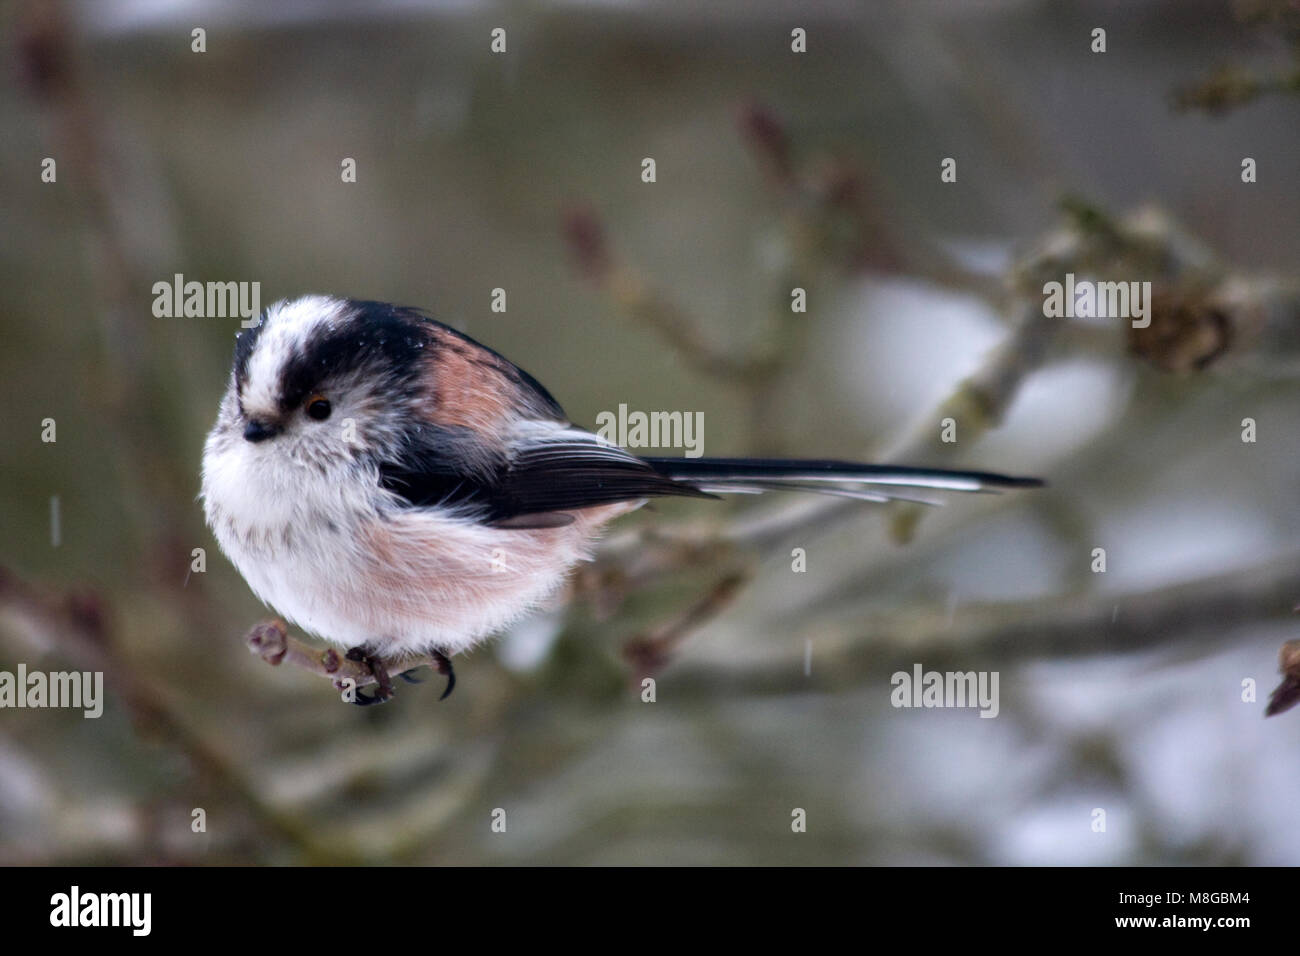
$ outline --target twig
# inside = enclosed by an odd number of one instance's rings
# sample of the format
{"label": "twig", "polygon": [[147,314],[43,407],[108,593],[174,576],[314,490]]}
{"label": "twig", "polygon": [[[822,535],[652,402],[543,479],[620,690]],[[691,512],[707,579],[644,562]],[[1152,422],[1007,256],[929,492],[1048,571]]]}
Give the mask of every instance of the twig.
{"label": "twig", "polygon": [[[926,607],[872,612],[841,623],[820,622],[805,628],[817,641],[822,665],[811,679],[814,690],[860,685],[905,663],[923,659],[928,668],[968,670],[986,665],[1008,666],[1023,661],[1113,654],[1174,647],[1179,643],[1229,641],[1234,628],[1253,622],[1278,619],[1290,613],[1300,589],[1300,551],[1293,551],[1252,567],[1127,595],[1071,595],[1063,599],[964,604],[954,623],[943,608]],[[802,640],[793,640],[788,653],[749,662],[734,659],[722,666],[695,663],[677,679],[684,685],[709,689],[712,694],[722,685],[738,694],[779,693],[811,686],[802,669]]]}
{"label": "twig", "polygon": [[657,671],[667,664],[673,653],[688,636],[723,610],[736,596],[751,576],[747,571],[736,571],[724,577],[702,597],[677,617],[627,642],[623,650],[623,656],[633,669],[633,676],[638,680]]}
{"label": "twig", "polygon": [[186,460],[183,454],[160,443],[154,410],[161,405],[173,407],[189,393],[166,392],[161,384],[170,368],[161,364],[140,290],[146,288],[150,257],[132,242],[116,210],[119,187],[113,164],[115,158],[102,136],[102,109],[94,102],[93,85],[80,65],[71,22],[59,0],[23,4],[18,17],[17,50],[20,73],[30,94],[49,115],[49,154],[57,158],[61,170],[71,170],[67,178],[94,249],[91,266],[94,289],[87,312],[99,319],[104,378],[89,392],[124,441],[124,451],[109,460],[119,474],[133,526],[139,527],[153,574],[170,574],[176,552],[177,529],[193,529],[192,511],[177,507],[175,489],[187,486],[191,475],[177,473],[176,462]]}
{"label": "twig", "polygon": [[[357,688],[379,682],[365,662],[351,660],[332,648],[316,648],[289,634],[286,623],[277,619],[256,624],[247,634],[245,639],[250,651],[272,666],[278,666],[285,663],[332,680],[335,689],[344,690],[344,681],[351,679]],[[416,655],[387,663],[391,673],[396,674],[424,666],[437,669],[440,663],[428,655]]]}
{"label": "twig", "polygon": [[737,355],[708,340],[700,331],[698,323],[667,297],[654,288],[636,270],[617,261],[609,247],[602,224],[594,211],[584,205],[567,210],[563,222],[563,231],[581,271],[599,286],[634,320],[653,329],[691,365],[704,374],[743,384],[769,375],[779,363],[778,351],[770,347],[752,355]]}
{"label": "twig", "polygon": [[140,675],[139,670],[118,659],[107,623],[109,615],[96,599],[76,597],[62,599],[43,593],[0,567],[0,613],[0,623],[8,616],[19,633],[36,634],[42,643],[57,649],[79,668],[103,672],[107,683],[118,692],[136,719],[158,729],[213,780],[226,784],[239,794],[260,822],[307,851],[317,862],[353,862],[352,858],[314,835],[309,826],[265,800],[259,789],[242,773],[238,762],[191,727],[162,691]]}
{"label": "twig", "polygon": [[1292,640],[1283,644],[1279,654],[1279,670],[1284,675],[1282,681],[1272,693],[1264,717],[1269,717],[1285,712],[1300,703],[1300,640]]}

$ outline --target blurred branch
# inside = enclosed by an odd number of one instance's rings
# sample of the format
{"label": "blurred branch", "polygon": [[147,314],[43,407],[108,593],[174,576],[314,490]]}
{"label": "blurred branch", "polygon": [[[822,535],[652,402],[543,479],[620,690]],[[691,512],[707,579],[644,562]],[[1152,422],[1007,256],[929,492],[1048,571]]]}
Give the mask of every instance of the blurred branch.
{"label": "blurred branch", "polygon": [[[953,393],[928,413],[900,443],[890,449],[887,458],[892,461],[928,463],[955,458],[959,447],[958,441],[944,442],[942,422],[950,417],[958,425],[962,451],[986,432],[999,425],[1027,377],[1041,366],[1047,354],[1049,343],[1062,324],[1062,319],[1045,317],[1041,303],[1026,303],[1022,308],[1019,322],[1010,335],[990,353],[981,367],[958,385]],[[909,540],[925,508],[912,503],[894,503],[891,530],[897,541]]]}
{"label": "blurred branch", "polygon": [[660,670],[670,661],[673,653],[687,637],[726,608],[741,590],[750,577],[747,571],[735,571],[725,576],[696,602],[676,617],[626,642],[622,655],[632,669],[634,680],[639,680]]}
{"label": "blurred branch", "polygon": [[584,207],[571,209],[564,219],[564,230],[582,271],[608,293],[615,303],[634,320],[653,329],[690,365],[700,372],[744,386],[751,386],[773,373],[780,361],[776,350],[769,346],[750,355],[737,355],[709,341],[700,331],[700,324],[662,293],[652,287],[640,273],[614,259],[605,238],[603,227],[593,210]]}
{"label": "blurred branch", "polygon": [[317,838],[308,825],[266,801],[241,770],[239,762],[192,727],[164,693],[118,656],[107,622],[109,615],[99,600],[91,595],[57,598],[23,582],[4,568],[0,568],[0,624],[19,638],[52,647],[79,669],[103,673],[107,684],[118,693],[137,722],[157,730],[214,781],[232,788],[264,826],[301,848],[308,858],[320,862],[348,862],[348,858],[326,840]]}
{"label": "blurred branch", "polygon": [[737,693],[781,693],[858,686],[922,659],[928,668],[967,670],[987,665],[1001,667],[1032,660],[1134,652],[1186,643],[1225,645],[1234,639],[1234,627],[1289,617],[1300,589],[1300,552],[1290,552],[1265,562],[1222,575],[1213,575],[1132,594],[1098,594],[965,605],[954,619],[942,608],[930,607],[875,611],[838,624],[823,622],[806,626],[802,635],[815,643],[818,663],[809,678],[802,670],[803,639],[791,639],[787,654],[749,662],[731,660],[724,666],[692,662],[684,666],[676,681],[713,692],[722,685]]}
{"label": "blurred branch", "polygon": [[1279,654],[1279,669],[1284,679],[1272,693],[1265,714],[1266,718],[1285,712],[1300,703],[1300,640],[1292,640],[1283,644]]}
{"label": "blurred branch", "polygon": [[[1203,247],[1157,211],[1146,207],[1118,220],[1080,199],[1067,198],[1062,204],[1066,220],[1012,266],[1007,280],[1019,303],[1017,324],[1005,340],[989,353],[982,365],[886,452],[886,460],[923,464],[947,464],[1002,420],[1027,379],[1058,353],[1052,347],[1057,341],[1071,356],[1081,349],[1097,357],[1119,359],[1126,350],[1167,371],[1203,370],[1245,350],[1269,352],[1270,359],[1300,347],[1300,296],[1288,283],[1240,276],[1220,265]],[[708,525],[645,529],[612,537],[602,546],[597,562],[580,574],[579,590],[608,612],[630,592],[685,568],[710,566],[748,551],[764,551],[797,533],[809,533],[835,526],[860,504],[851,502],[796,499],[770,510],[759,510]],[[1148,330],[1088,325],[1044,314],[1043,284],[1062,280],[1067,273],[1116,281],[1152,277],[1152,324]],[[924,507],[895,502],[889,525],[896,541],[910,540]],[[947,417],[957,421],[961,443],[941,441],[941,422]]]}
{"label": "blurred branch", "polygon": [[705,325],[651,283],[640,271],[619,261],[610,249],[602,222],[589,207],[574,207],[563,216],[563,232],[581,273],[602,290],[627,317],[655,331],[687,365],[705,375],[731,383],[744,394],[753,447],[776,453],[782,444],[772,427],[783,372],[798,358],[812,323],[809,314],[792,309],[792,293],[799,288],[812,300],[827,280],[873,268],[890,274],[902,272],[904,261],[892,237],[891,223],[874,210],[861,172],[841,160],[797,157],[786,126],[767,108],[751,104],[740,111],[739,127],[764,173],[781,218],[781,255],[773,273],[769,302],[759,333],[746,351],[713,342],[702,331]]}
{"label": "blurred branch", "polygon": [[142,279],[139,253],[130,240],[119,213],[121,192],[100,131],[103,112],[94,105],[89,84],[78,65],[76,36],[60,0],[28,0],[19,8],[17,46],[20,74],[33,98],[43,106],[50,120],[50,150],[80,200],[75,206],[83,216],[93,251],[89,265],[96,291],[86,311],[100,320],[100,347],[105,361],[97,387],[86,392],[100,401],[115,433],[123,438],[121,451],[111,459],[120,477],[121,493],[146,546],[146,567],[159,576],[170,576],[177,565],[175,537],[194,523],[191,515],[174,504],[186,498],[176,491],[189,488],[190,476],[177,473],[176,462],[185,460],[159,440],[157,407],[176,404],[176,394],[163,394],[142,293],[151,286]]}
{"label": "blurred branch", "polygon": [[1207,113],[1222,115],[1269,94],[1300,95],[1300,67],[1276,73],[1265,74],[1235,66],[1226,66],[1218,69],[1202,80],[1176,88],[1171,97],[1171,101],[1175,108],[1183,111],[1198,109]]}
{"label": "blurred branch", "polygon": [[1220,66],[1200,80],[1177,87],[1171,95],[1170,102],[1176,110],[1198,109],[1211,114],[1223,115],[1267,95],[1300,95],[1300,6],[1292,0],[1236,0],[1236,17],[1243,25],[1256,26],[1279,37],[1289,48],[1293,61],[1292,68],[1264,72],[1233,64]]}

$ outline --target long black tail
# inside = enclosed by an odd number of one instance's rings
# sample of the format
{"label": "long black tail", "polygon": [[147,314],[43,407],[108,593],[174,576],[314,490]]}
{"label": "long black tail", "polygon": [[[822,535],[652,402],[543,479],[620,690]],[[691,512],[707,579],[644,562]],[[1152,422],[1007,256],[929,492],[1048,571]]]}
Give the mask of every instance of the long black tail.
{"label": "long black tail", "polygon": [[702,491],[714,493],[758,493],[774,490],[795,490],[848,497],[870,501],[913,500],[930,503],[928,499],[907,493],[907,489],[973,492],[994,492],[1004,489],[1040,487],[1045,483],[1039,478],[1009,476],[993,473],[819,460],[676,458],[647,458],[646,462],[662,475],[693,485]]}

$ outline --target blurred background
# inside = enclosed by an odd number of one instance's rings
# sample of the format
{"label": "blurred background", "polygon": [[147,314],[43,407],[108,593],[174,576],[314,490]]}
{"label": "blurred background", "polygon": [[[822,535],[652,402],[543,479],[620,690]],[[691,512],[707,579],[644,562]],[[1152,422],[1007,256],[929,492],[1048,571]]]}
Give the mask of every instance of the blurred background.
{"label": "blurred background", "polygon": [[[0,863],[843,864],[1294,864],[1300,861],[1300,711],[1263,719],[1283,643],[1300,634],[1300,283],[1300,9],[1285,0],[1007,0],[792,3],[188,2],[10,2],[0,6],[0,309],[6,414],[0,417],[0,670],[103,670],[106,711],[0,710]],[[376,709],[345,706],[325,679],[250,655],[242,636],[269,616],[218,550],[196,502],[202,444],[225,385],[238,318],[155,318],[153,284],[186,280],[260,282],[262,303],[312,291],[416,305],[504,353],[546,384],[580,425],[619,407],[704,413],[704,454],[869,458],[1044,475],[1044,491],[952,498],[941,509],[788,498],[657,504],[618,524],[564,602],[457,662],[459,689],[441,704],[437,678]],[[1044,317],[1042,285],[1065,277],[1153,282],[1152,326]],[[998,672],[1001,711],[894,709],[890,675],[913,669]]]}

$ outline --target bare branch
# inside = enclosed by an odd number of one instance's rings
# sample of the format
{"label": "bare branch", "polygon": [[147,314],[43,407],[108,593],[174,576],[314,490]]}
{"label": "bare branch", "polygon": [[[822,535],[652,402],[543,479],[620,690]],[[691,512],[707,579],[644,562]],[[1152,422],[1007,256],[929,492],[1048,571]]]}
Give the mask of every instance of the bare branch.
{"label": "bare branch", "polygon": [[[923,656],[928,667],[967,670],[991,662],[1003,667],[1031,660],[1123,653],[1188,644],[1214,646],[1229,643],[1237,626],[1288,617],[1300,591],[1300,552],[1289,552],[1255,566],[1128,595],[1067,595],[1054,598],[966,605],[952,621],[943,608],[921,607],[875,611],[838,623],[820,621],[807,627],[790,642],[788,653],[749,662],[730,660],[725,666],[696,664],[682,670],[677,683],[715,690],[724,685],[736,693],[786,693],[796,688],[817,689],[858,685]],[[804,638],[811,638],[817,645],[819,665],[810,678],[803,675],[802,660]],[[1294,666],[1296,651],[1291,651],[1286,666]]]}
{"label": "bare branch", "polygon": [[[332,648],[316,648],[289,634],[286,623],[276,619],[255,625],[245,637],[249,650],[270,665],[277,666],[286,663],[331,680],[337,690],[345,689],[344,681],[351,679],[357,688],[379,682],[365,662],[350,659]],[[428,655],[418,655],[385,662],[392,673],[397,674],[424,666],[438,669],[440,663]]]}
{"label": "bare branch", "polygon": [[727,607],[741,590],[751,575],[747,571],[739,570],[724,577],[696,602],[675,618],[627,642],[623,650],[624,659],[632,666],[635,678],[639,679],[662,668],[671,658],[672,654],[689,635],[705,624]]}
{"label": "bare branch", "polygon": [[1283,680],[1272,693],[1265,714],[1267,718],[1290,709],[1300,703],[1300,640],[1292,640],[1283,644],[1279,654],[1279,670],[1284,675]]}

